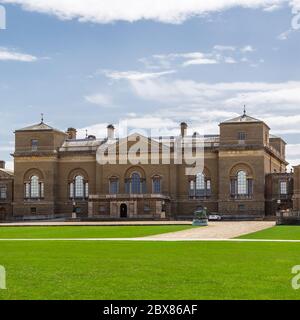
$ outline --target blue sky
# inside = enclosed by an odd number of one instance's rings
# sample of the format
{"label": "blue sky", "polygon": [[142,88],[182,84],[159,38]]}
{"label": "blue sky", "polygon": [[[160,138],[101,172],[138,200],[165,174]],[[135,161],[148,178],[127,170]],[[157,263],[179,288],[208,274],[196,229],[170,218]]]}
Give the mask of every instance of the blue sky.
{"label": "blue sky", "polygon": [[293,164],[300,163],[299,139],[300,127],[300,82],[299,67],[300,31],[296,30],[298,1],[278,0],[227,0],[231,5],[224,5],[224,1],[213,0],[208,4],[203,1],[186,0],[184,5],[177,0],[169,1],[173,8],[156,0],[107,1],[79,0],[61,0],[46,1],[36,0],[0,0],[7,13],[7,29],[0,31],[0,138],[0,157],[12,165],[9,153],[13,150],[14,130],[39,121],[43,111],[47,123],[62,130],[72,126],[78,128],[80,135],[84,135],[86,128],[91,135],[104,136],[107,123],[119,124],[119,120],[128,122],[129,126],[135,129],[159,128],[162,132],[177,132],[180,121],[186,121],[194,129],[201,129],[207,134],[218,133],[218,123],[242,113],[243,105],[247,105],[248,114],[266,121],[272,127],[272,133],[283,136],[289,143],[288,156]]}

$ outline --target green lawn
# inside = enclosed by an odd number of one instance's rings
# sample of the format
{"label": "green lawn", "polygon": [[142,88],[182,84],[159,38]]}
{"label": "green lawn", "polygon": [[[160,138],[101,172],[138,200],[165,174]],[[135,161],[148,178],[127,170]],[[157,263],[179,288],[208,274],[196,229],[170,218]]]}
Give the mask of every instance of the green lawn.
{"label": "green lawn", "polygon": [[[241,236],[241,237],[238,238],[245,239],[269,239],[290,240],[300,240],[300,226],[278,226],[274,227],[257,232]],[[300,265],[300,260],[299,263]]]}
{"label": "green lawn", "polygon": [[2,241],[0,245],[0,262],[7,270],[7,290],[0,290],[0,299],[300,299],[300,290],[296,291],[291,288],[291,268],[300,263],[300,243],[259,243],[217,242],[136,242],[124,241],[120,242],[84,241],[75,242],[61,241],[54,242]]}
{"label": "green lawn", "polygon": [[160,225],[156,226],[85,226],[74,226],[52,227],[0,227],[0,239],[23,238],[98,238],[126,238],[141,237],[185,230],[192,228],[192,226],[184,225]]}

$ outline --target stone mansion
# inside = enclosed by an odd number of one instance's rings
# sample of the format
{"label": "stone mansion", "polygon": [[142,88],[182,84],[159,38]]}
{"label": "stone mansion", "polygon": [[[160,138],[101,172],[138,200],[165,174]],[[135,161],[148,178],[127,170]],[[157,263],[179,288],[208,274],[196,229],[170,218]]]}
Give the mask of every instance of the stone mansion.
{"label": "stone mansion", "polygon": [[[108,125],[106,137],[88,136],[84,139],[78,139],[76,129],[70,128],[65,132],[52,128],[44,122],[15,131],[14,172],[5,169],[5,163],[0,161],[0,220],[30,219],[56,217],[71,217],[73,210],[79,219],[178,219],[191,218],[198,207],[207,207],[209,212],[218,213],[225,217],[237,219],[252,219],[275,215],[279,204],[284,209],[292,208],[294,198],[298,201],[293,193],[294,179],[295,174],[286,172],[285,143],[280,137],[270,135],[270,129],[265,122],[251,117],[245,113],[239,117],[220,123],[218,135],[204,136],[204,170],[192,175],[185,175],[185,165],[172,163],[142,164],[133,165],[129,163],[102,164],[97,161],[97,151],[109,144],[116,146],[118,161],[121,156],[120,150],[122,139],[114,139],[114,126]],[[174,142],[164,143],[166,136],[155,139],[159,160],[163,149],[167,148],[172,156],[174,150]],[[135,134],[135,139],[146,145],[140,152],[140,157],[147,157],[151,138]],[[178,136],[187,137],[187,123],[182,123],[178,129]]]}

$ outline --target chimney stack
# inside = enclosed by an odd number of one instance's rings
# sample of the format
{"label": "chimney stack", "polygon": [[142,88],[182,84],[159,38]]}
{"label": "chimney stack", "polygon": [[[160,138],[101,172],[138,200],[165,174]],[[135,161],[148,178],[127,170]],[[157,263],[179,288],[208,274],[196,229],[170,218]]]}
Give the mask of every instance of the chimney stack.
{"label": "chimney stack", "polygon": [[115,129],[113,125],[111,124],[107,126],[107,138],[110,139],[114,139],[114,133]]}
{"label": "chimney stack", "polygon": [[77,136],[77,130],[74,128],[68,128],[67,133],[69,141],[70,140],[75,140]]}
{"label": "chimney stack", "polygon": [[0,161],[0,169],[5,169],[5,161],[1,160]]}
{"label": "chimney stack", "polygon": [[187,135],[187,131],[188,125],[184,122],[183,121],[180,125],[181,131],[181,136],[184,137]]}

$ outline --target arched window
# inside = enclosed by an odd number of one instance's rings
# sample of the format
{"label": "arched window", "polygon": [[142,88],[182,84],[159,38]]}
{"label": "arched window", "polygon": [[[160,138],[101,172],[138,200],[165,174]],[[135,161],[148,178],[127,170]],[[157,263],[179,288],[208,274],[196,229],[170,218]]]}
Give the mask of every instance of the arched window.
{"label": "arched window", "polygon": [[139,174],[137,173],[133,173],[131,177],[131,193],[135,194],[139,194],[141,191],[141,179]]}
{"label": "arched window", "polygon": [[113,177],[111,178],[110,179],[109,184],[110,194],[118,194],[119,192],[119,182],[118,178],[114,177]]}
{"label": "arched window", "polygon": [[40,180],[39,176],[35,175],[33,175],[32,177],[31,175],[30,181],[25,183],[25,198],[28,199],[39,199],[44,198],[44,183],[40,181]]}
{"label": "arched window", "polygon": [[252,197],[253,193],[253,180],[251,176],[244,170],[239,170],[236,174],[236,175],[231,178],[231,193],[232,197],[237,198],[248,198]]}
{"label": "arched window", "polygon": [[30,188],[31,198],[39,198],[40,194],[39,185],[39,177],[35,176],[32,176],[31,179],[30,184]]}
{"label": "arched window", "polygon": [[189,194],[191,198],[206,198],[211,196],[211,182],[210,178],[206,177],[204,173],[199,173],[189,181]]}
{"label": "arched window", "polygon": [[81,176],[76,176],[75,179],[75,198],[83,198],[84,196],[84,178]]}
{"label": "arched window", "polygon": [[162,190],[161,192],[161,177],[159,176],[155,176],[155,178],[154,176],[152,180],[153,186],[153,193],[156,194],[161,194]]}
{"label": "arched window", "polygon": [[130,174],[126,174],[125,177],[125,193],[128,194],[145,194],[147,191],[146,184],[146,180],[147,179],[143,178],[143,174],[139,171],[141,170],[134,171],[133,172],[131,168],[130,172],[131,170]]}
{"label": "arched window", "polygon": [[200,173],[196,175],[196,189],[199,190],[205,190],[205,177],[203,173]]}
{"label": "arched window", "polygon": [[73,182],[71,182],[69,186],[70,190],[70,198],[81,199],[87,198],[89,194],[89,186],[87,181],[85,181],[84,177],[80,175],[79,175],[74,178]]}
{"label": "arched window", "polygon": [[244,171],[239,171],[237,175],[237,191],[238,195],[247,195],[247,173]]}

